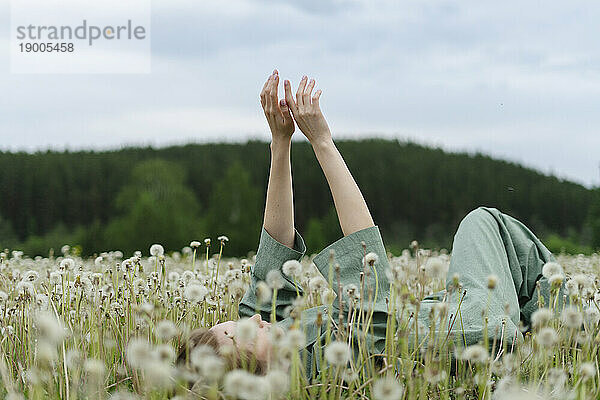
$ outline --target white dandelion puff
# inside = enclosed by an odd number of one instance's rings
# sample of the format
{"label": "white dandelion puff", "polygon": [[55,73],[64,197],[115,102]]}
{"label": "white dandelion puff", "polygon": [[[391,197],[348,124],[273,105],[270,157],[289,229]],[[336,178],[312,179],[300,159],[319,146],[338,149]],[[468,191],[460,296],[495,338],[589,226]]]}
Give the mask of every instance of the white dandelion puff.
{"label": "white dandelion puff", "polygon": [[279,271],[277,270],[271,270],[267,273],[266,277],[266,281],[269,286],[273,289],[282,289],[284,286],[285,282],[283,277]]}
{"label": "white dandelion puff", "polygon": [[164,255],[164,249],[162,245],[158,244],[153,244],[150,248],[150,254],[155,257],[161,256]]}
{"label": "white dandelion puff", "polygon": [[556,262],[548,262],[543,266],[542,271],[542,275],[548,279],[553,275],[560,274],[564,274],[562,266]]}
{"label": "white dandelion puff", "polygon": [[337,341],[332,341],[325,349],[325,357],[330,364],[337,366],[345,366],[348,362],[350,358],[350,350],[347,344],[343,342]]}
{"label": "white dandelion puff", "polygon": [[563,322],[568,328],[575,329],[579,328],[583,322],[583,316],[579,310],[575,306],[571,306],[565,309],[564,309],[561,315],[561,318]]}
{"label": "white dandelion puff", "polygon": [[285,275],[295,278],[299,277],[299,276],[302,272],[302,265],[299,261],[295,260],[289,260],[283,263],[282,270]]}
{"label": "white dandelion puff", "polygon": [[379,400],[396,400],[401,398],[404,392],[403,385],[392,377],[386,377],[376,381],[373,386],[373,395],[374,399]]}
{"label": "white dandelion puff", "polygon": [[548,347],[548,348],[553,346],[557,343],[558,339],[558,335],[554,329],[549,327],[545,327],[540,330],[536,335],[535,339],[538,345],[542,347]]}
{"label": "white dandelion puff", "polygon": [[198,284],[189,284],[186,288],[184,292],[184,296],[190,303],[194,304],[203,301],[208,293],[208,291],[205,286]]}

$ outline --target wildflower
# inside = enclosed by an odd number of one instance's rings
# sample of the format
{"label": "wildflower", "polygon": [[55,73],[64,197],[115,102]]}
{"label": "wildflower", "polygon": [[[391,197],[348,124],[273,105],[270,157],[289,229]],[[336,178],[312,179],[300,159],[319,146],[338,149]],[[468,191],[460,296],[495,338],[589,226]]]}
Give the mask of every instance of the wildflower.
{"label": "wildflower", "polygon": [[191,350],[190,354],[190,358],[191,364],[195,366],[200,367],[204,359],[211,357],[216,356],[214,350],[208,345],[203,344],[198,346],[197,346]]}
{"label": "wildflower", "polygon": [[281,371],[277,370],[270,370],[265,377],[266,383],[268,384],[269,390],[271,394],[275,398],[280,398],[285,396],[289,389],[289,376],[285,373]]}
{"label": "wildflower", "polygon": [[600,313],[596,307],[592,306],[593,307],[588,307],[585,311],[585,319],[588,323],[589,325],[593,327],[597,325],[600,321]]}
{"label": "wildflower", "polygon": [[547,380],[550,385],[554,388],[563,388],[566,383],[568,378],[566,373],[563,369],[557,368],[552,368],[548,370],[547,376]]}
{"label": "wildflower", "polygon": [[287,335],[286,337],[286,341],[289,346],[294,348],[301,349],[305,346],[305,337],[303,332],[299,330],[295,329],[296,330],[290,330]]}
{"label": "wildflower", "polygon": [[432,278],[436,279],[440,279],[444,278],[448,270],[447,264],[442,261],[440,257],[432,257],[427,260],[425,267],[425,271],[426,275]]}
{"label": "wildflower", "polygon": [[594,363],[592,362],[585,362],[580,365],[579,370],[580,373],[584,381],[589,379],[595,376],[596,372],[596,367]]}
{"label": "wildflower", "polygon": [[139,368],[143,367],[146,362],[151,358],[151,350],[149,344],[145,340],[135,338],[130,340],[127,346],[126,353],[126,357],[129,364],[134,368]]}
{"label": "wildflower", "polygon": [[58,359],[58,353],[55,346],[45,341],[41,341],[37,343],[36,352],[36,358],[39,362],[44,363],[50,363]]}
{"label": "wildflower", "polygon": [[70,249],[70,246],[68,245],[63,245],[61,248],[61,253],[65,255],[69,253]]}
{"label": "wildflower", "polygon": [[285,275],[295,278],[299,277],[299,276],[302,272],[302,266],[300,262],[296,260],[289,260],[283,263],[282,270]]}
{"label": "wildflower", "polygon": [[348,362],[350,358],[350,350],[347,344],[343,342],[337,341],[332,341],[325,349],[325,357],[330,364],[337,366],[345,366]]}
{"label": "wildflower", "polygon": [[170,271],[167,277],[168,281],[173,282],[175,282],[179,280],[180,279],[180,275],[179,273],[175,271]]}
{"label": "wildflower", "polygon": [[17,284],[16,289],[17,293],[21,296],[26,296],[33,297],[35,293],[35,291],[33,285],[29,282],[21,281]]}
{"label": "wildflower", "polygon": [[198,241],[192,241],[189,246],[193,249],[196,249],[201,246],[201,243]]}
{"label": "wildflower", "polygon": [[210,247],[211,243],[211,239],[210,238],[206,238],[205,240],[204,238],[204,243],[206,247]]}
{"label": "wildflower", "polygon": [[84,363],[84,371],[90,376],[98,379],[103,377],[105,372],[105,366],[103,362],[97,359],[86,359]]}
{"label": "wildflower", "polygon": [[75,261],[73,259],[69,258],[66,258],[62,260],[59,265],[59,269],[63,271],[71,270],[73,269],[75,265]]}
{"label": "wildflower", "polygon": [[238,321],[236,328],[236,339],[242,342],[250,342],[254,340],[256,336],[257,332],[257,325],[255,321],[251,319],[247,318],[243,318]]}
{"label": "wildflower", "polygon": [[175,369],[168,363],[157,360],[151,360],[142,368],[145,376],[145,381],[148,386],[153,389],[169,389],[174,383],[172,379],[175,373]]}
{"label": "wildflower", "polygon": [[494,274],[492,274],[487,277],[487,286],[489,290],[494,290],[498,283],[498,276]]}
{"label": "wildflower", "polygon": [[39,274],[35,271],[30,270],[25,273],[22,279],[22,280],[27,282],[34,283],[39,278]]}
{"label": "wildflower", "polygon": [[284,280],[281,274],[278,270],[271,270],[267,273],[266,280],[267,284],[273,289],[280,289],[284,287]]}
{"label": "wildflower", "polygon": [[535,339],[538,345],[542,347],[551,347],[556,344],[558,340],[558,336],[556,332],[553,328],[547,327],[541,329],[536,335]]}
{"label": "wildflower", "polygon": [[562,266],[556,262],[548,262],[543,266],[542,271],[542,275],[548,279],[553,275],[560,274],[564,274]]}
{"label": "wildflower", "polygon": [[95,258],[94,262],[95,266],[100,267],[102,265],[103,257],[101,256],[99,256]]}
{"label": "wildflower", "polygon": [[230,240],[229,239],[227,236],[223,235],[220,236],[216,239],[219,240],[221,243],[223,245]]}
{"label": "wildflower", "polygon": [[209,293],[205,286],[198,284],[191,284],[186,287],[184,292],[184,296],[190,303],[195,304],[200,302],[204,300],[206,295]]}
{"label": "wildflower", "polygon": [[485,363],[488,359],[488,353],[486,349],[482,346],[477,344],[478,345],[472,345],[465,348],[462,354],[462,359],[464,360],[471,361],[477,363]]}
{"label": "wildflower", "polygon": [[564,280],[564,275],[562,274],[555,274],[549,277],[548,280],[548,281],[551,287],[553,288],[557,288],[561,286]]}
{"label": "wildflower", "polygon": [[157,324],[157,328],[156,333],[159,338],[164,341],[169,341],[178,334],[178,330],[172,321],[168,320],[162,320]]}
{"label": "wildflower", "polygon": [[368,252],[370,253],[366,254],[362,261],[363,264],[366,264],[372,266],[377,262],[378,262],[379,258],[377,254],[373,252]]}
{"label": "wildflower", "polygon": [[578,329],[581,325],[583,321],[583,316],[576,307],[571,306],[562,311],[562,320],[567,327],[573,329]]}
{"label": "wildflower", "polygon": [[577,284],[575,280],[574,279],[570,279],[566,282],[565,287],[566,293],[571,296],[577,296],[579,293],[579,289]]}
{"label": "wildflower", "polygon": [[162,361],[163,362],[170,363],[174,361],[176,356],[175,352],[172,346],[165,344],[161,344],[156,347],[156,353],[158,360]]}
{"label": "wildflower", "polygon": [[391,377],[388,376],[382,379],[377,380],[373,386],[373,397],[377,400],[396,400],[401,398],[403,394],[404,390],[403,385]]}
{"label": "wildflower", "polygon": [[54,344],[59,344],[64,340],[65,336],[65,331],[61,322],[56,318],[54,314],[49,313],[45,312],[41,312],[36,315],[35,324],[40,336]]}
{"label": "wildflower", "polygon": [[197,368],[200,375],[210,382],[214,382],[219,380],[222,376],[225,368],[225,364],[223,360],[213,354],[214,355],[203,356],[198,361],[198,357],[196,356],[197,359],[195,364],[194,364]]}
{"label": "wildflower", "polygon": [[257,384],[258,377],[243,370],[233,370],[226,375],[224,379],[224,388],[226,393],[233,398],[238,398],[246,400],[260,399],[266,397],[266,389],[270,389],[263,385]]}
{"label": "wildflower", "polygon": [[158,244],[153,244],[150,248],[150,253],[151,255],[156,257],[164,255],[164,249],[162,245]]}
{"label": "wildflower", "polygon": [[314,292],[320,292],[328,287],[328,284],[326,280],[321,276],[315,276],[309,280],[309,289]]}
{"label": "wildflower", "polygon": [[257,299],[260,304],[264,304],[270,302],[272,297],[272,292],[270,287],[263,281],[259,281],[257,284],[256,289],[256,293]]}
{"label": "wildflower", "polygon": [[551,320],[553,316],[552,311],[547,308],[539,308],[539,309],[533,312],[531,316],[531,319],[532,327],[536,328],[539,327],[546,325]]}

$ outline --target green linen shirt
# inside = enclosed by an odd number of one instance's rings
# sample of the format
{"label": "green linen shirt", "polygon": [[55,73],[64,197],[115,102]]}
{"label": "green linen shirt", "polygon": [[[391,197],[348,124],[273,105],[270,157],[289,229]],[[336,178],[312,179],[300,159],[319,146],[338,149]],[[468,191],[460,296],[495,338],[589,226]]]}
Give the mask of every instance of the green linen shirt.
{"label": "green linen shirt", "polygon": [[[455,324],[450,332],[459,343],[474,344],[482,340],[484,331],[482,311],[488,304],[488,276],[495,275],[499,280],[489,302],[488,315],[488,336],[514,342],[522,340],[522,335],[518,328],[520,319],[528,325],[531,314],[537,307],[536,282],[540,281],[542,294],[548,302],[549,290],[547,280],[541,276],[543,264],[554,259],[552,255],[532,232],[521,222],[493,208],[480,207],[471,212],[462,220],[454,237],[447,283],[447,288],[455,274],[459,275],[461,284],[466,293],[461,304],[462,326]],[[321,251],[312,261],[328,281],[330,251],[335,252],[335,262],[340,264],[339,279],[342,286],[353,284],[360,288],[360,274],[363,270],[363,255],[370,252],[377,253],[378,259],[374,266],[377,273],[366,276],[366,286],[373,285],[376,276],[378,280],[378,293],[373,304],[372,328],[369,326],[369,347],[378,353],[384,352],[388,309],[386,301],[389,297],[390,284],[386,273],[389,263],[378,226],[374,226],[357,231],[338,240]],[[258,304],[255,292],[257,282],[265,280],[268,272],[274,269],[281,271],[283,263],[288,260],[299,260],[304,256],[306,248],[303,238],[296,230],[294,246],[290,248],[278,242],[263,227],[252,275],[251,284],[239,306],[240,316],[250,317],[258,310],[264,319],[269,319],[272,304]],[[302,313],[301,321],[306,337],[306,350],[303,354],[309,378],[313,367],[320,372],[316,343],[325,344],[326,322],[319,328],[316,323],[318,314],[323,313],[325,322],[327,315],[327,306],[309,308]],[[284,328],[291,326],[293,320],[285,315],[286,308],[292,305],[297,295],[293,280],[281,273],[285,279],[284,287],[277,292],[276,309],[277,322]],[[428,328],[431,309],[445,296],[443,291],[427,297],[420,303],[418,319]],[[448,314],[457,312],[458,296],[448,296]],[[333,303],[331,319],[337,322],[340,313],[338,299]],[[343,313],[347,312],[348,298],[343,293]],[[337,285],[337,273],[333,272],[332,282]],[[366,244],[366,252],[361,243]]]}

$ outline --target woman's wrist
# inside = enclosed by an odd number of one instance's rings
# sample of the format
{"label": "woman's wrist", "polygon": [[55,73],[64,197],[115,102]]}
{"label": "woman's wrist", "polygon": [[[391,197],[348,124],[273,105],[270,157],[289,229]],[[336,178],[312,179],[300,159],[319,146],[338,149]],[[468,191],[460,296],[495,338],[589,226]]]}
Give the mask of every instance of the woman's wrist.
{"label": "woman's wrist", "polygon": [[271,150],[274,151],[288,148],[289,149],[291,145],[291,136],[289,137],[272,137],[272,139],[270,145]]}
{"label": "woman's wrist", "polygon": [[311,141],[311,144],[315,153],[326,151],[335,148],[335,145],[331,136],[320,139]]}

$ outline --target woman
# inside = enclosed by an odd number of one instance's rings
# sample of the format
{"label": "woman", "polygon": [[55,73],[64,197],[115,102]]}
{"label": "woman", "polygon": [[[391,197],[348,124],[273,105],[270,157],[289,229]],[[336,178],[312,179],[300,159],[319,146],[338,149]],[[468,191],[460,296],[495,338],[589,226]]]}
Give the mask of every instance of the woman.
{"label": "woman", "polygon": [[[229,345],[252,354],[262,369],[268,363],[272,346],[269,331],[272,325],[266,322],[272,311],[272,303],[259,304],[256,295],[257,282],[266,280],[270,270],[280,270],[287,260],[298,260],[306,253],[303,239],[294,227],[293,195],[290,156],[291,139],[296,124],[309,141],[328,182],[344,237],[327,247],[314,258],[313,262],[324,277],[335,284],[333,289],[350,285],[361,287],[361,272],[368,271],[364,276],[367,287],[376,288],[370,291],[373,302],[364,305],[365,311],[372,312],[367,335],[371,352],[384,353],[389,306],[386,301],[390,296],[390,283],[387,278],[388,260],[378,227],[374,223],[362,194],[334,143],[327,123],[319,107],[320,89],[313,94],[316,81],[303,76],[294,98],[289,80],[284,81],[285,99],[279,101],[277,95],[279,77],[276,69],[264,85],[260,98],[272,134],[270,170],[263,227],[252,276],[252,282],[239,307],[240,316],[250,317],[259,327],[256,339],[251,345],[234,342],[238,322],[230,321],[219,324],[206,331],[197,331],[192,334],[190,346],[209,343],[218,351]],[[468,346],[483,341],[486,336],[512,344],[523,337],[518,328],[521,321],[528,326],[532,312],[538,308],[537,284],[548,305],[549,289],[547,279],[542,277],[542,266],[553,259],[552,255],[528,228],[515,219],[492,208],[480,207],[467,215],[461,223],[454,238],[451,260],[446,283],[448,290],[457,284],[452,279],[458,275],[463,290],[445,299],[449,315],[460,315],[460,321],[447,325],[454,341]],[[343,299],[333,301],[329,317],[325,305],[304,310],[300,316],[288,317],[285,310],[294,303],[298,293],[294,280],[284,275],[283,287],[278,290],[275,311],[278,326],[288,328],[299,320],[306,335],[304,358],[308,376],[320,371],[319,358],[315,356],[325,342],[326,323],[321,320],[329,318],[334,323],[348,317],[349,293],[343,291]],[[417,325],[430,326],[434,308],[444,299],[444,291],[421,300],[414,316]],[[341,268],[335,272],[331,267],[330,253]],[[491,284],[495,287],[493,296],[489,296]],[[365,262],[371,263],[370,268],[365,269]],[[364,257],[368,252],[371,257],[366,261]],[[487,325],[482,316],[486,311]]]}

